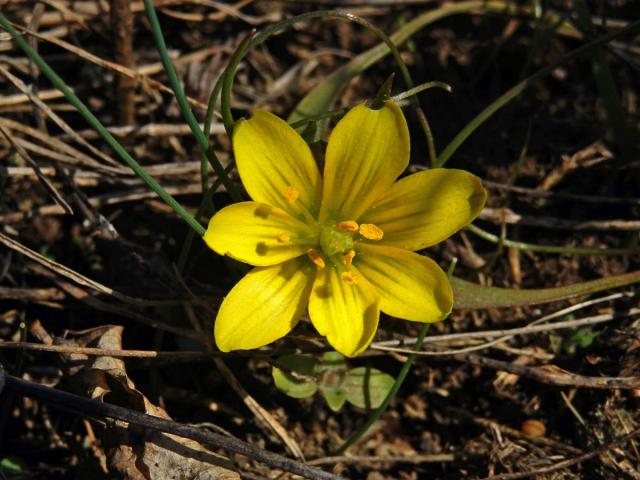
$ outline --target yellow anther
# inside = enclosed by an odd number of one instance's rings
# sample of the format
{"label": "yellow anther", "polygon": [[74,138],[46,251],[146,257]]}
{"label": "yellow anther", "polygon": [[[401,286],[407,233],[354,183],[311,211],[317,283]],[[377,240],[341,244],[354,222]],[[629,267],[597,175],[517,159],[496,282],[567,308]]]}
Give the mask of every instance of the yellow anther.
{"label": "yellow anther", "polygon": [[320,268],[324,268],[325,267],[325,263],[318,250],[314,249],[315,248],[311,248],[307,250],[307,254],[311,261],[315,264]]}
{"label": "yellow anther", "polygon": [[297,201],[300,195],[299,191],[292,186],[288,186],[286,190],[284,195],[287,202],[290,203]]}
{"label": "yellow anther", "polygon": [[291,237],[289,233],[285,232],[281,232],[276,235],[277,242],[282,244],[289,243],[291,239]]}
{"label": "yellow anther", "polygon": [[359,227],[358,223],[352,220],[348,220],[346,221],[342,221],[337,224],[337,227],[341,230],[345,231],[346,232],[357,232],[359,228]]}
{"label": "yellow anther", "polygon": [[359,230],[360,235],[370,240],[382,240],[384,232],[379,227],[374,224],[361,224]]}
{"label": "yellow anther", "polygon": [[350,285],[357,284],[357,277],[353,272],[349,271],[341,273],[342,280],[344,283]]}
{"label": "yellow anther", "polygon": [[356,254],[355,250],[351,249],[343,256],[343,263],[348,266],[352,264],[352,261]]}

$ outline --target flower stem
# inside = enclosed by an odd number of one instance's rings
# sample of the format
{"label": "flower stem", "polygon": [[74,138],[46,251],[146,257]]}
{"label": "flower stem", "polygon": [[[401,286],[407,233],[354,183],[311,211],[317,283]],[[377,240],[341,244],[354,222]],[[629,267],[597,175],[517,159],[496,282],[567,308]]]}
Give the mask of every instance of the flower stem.
{"label": "flower stem", "polygon": [[[362,425],[335,451],[334,455],[339,455],[343,453],[363,436],[376,421],[378,421],[385,412],[388,406],[399,390],[410,370],[417,356],[411,353],[403,365],[398,375],[394,384],[382,403],[372,414],[363,425]],[[426,323],[422,327],[415,341],[414,350],[416,352],[422,350],[423,341],[429,330],[431,325],[430,323]],[[446,275],[450,278],[457,263],[457,258],[454,258],[451,263]]]}
{"label": "flower stem", "polygon": [[[150,22],[153,36],[165,70],[183,115],[202,151],[214,169],[217,175],[221,180],[229,194],[235,202],[241,201],[242,197],[234,186],[214,152],[210,147],[207,137],[200,127],[189,105],[168,53],[161,27],[152,0],[144,0],[145,10]],[[206,190],[206,183],[203,183],[203,190]]]}

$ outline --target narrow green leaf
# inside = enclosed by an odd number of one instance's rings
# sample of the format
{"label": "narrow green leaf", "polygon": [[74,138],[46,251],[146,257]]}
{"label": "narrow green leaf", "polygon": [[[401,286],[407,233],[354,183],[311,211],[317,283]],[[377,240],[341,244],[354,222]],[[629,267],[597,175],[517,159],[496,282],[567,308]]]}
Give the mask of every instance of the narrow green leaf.
{"label": "narrow green leaf", "polygon": [[394,385],[395,379],[391,376],[377,369],[364,367],[359,367],[348,371],[344,387],[346,394],[346,398],[349,403],[361,408],[378,408],[382,403]]}
{"label": "narrow green leaf", "polygon": [[275,385],[280,391],[293,398],[306,398],[315,394],[317,390],[317,384],[314,378],[316,371],[316,363],[312,356],[292,354],[284,356],[278,359],[278,363],[282,368],[272,367],[272,375]]}
{"label": "narrow green leaf", "polygon": [[454,291],[454,308],[477,309],[531,305],[540,304],[563,300],[577,296],[590,294],[614,288],[618,288],[640,282],[640,270],[629,273],[565,286],[539,289],[518,289],[487,287],[453,277],[451,281]]}
{"label": "narrow green leaf", "polygon": [[[362,73],[390,53],[389,48],[383,42],[360,54],[343,66],[335,71],[310,91],[298,104],[288,119],[289,123],[293,123],[321,115],[330,110],[345,86],[355,76]],[[523,12],[515,6],[506,1],[465,1],[448,5],[423,13],[407,23],[390,36],[391,41],[398,47],[418,31],[439,20],[453,15],[483,10],[498,11],[508,13]],[[327,122],[323,122],[319,127],[319,133],[321,137]]]}

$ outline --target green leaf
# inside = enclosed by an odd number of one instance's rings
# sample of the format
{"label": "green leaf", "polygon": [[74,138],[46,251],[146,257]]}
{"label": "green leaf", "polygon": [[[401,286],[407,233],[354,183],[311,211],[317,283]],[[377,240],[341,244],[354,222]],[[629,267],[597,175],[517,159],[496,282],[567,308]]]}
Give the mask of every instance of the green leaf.
{"label": "green leaf", "polygon": [[584,349],[589,347],[600,333],[601,332],[594,332],[590,326],[586,326],[574,330],[570,337],[564,342],[564,348],[565,352],[571,355],[575,354],[579,347],[580,348]]}
{"label": "green leaf", "polygon": [[382,403],[393,386],[395,381],[393,377],[377,369],[365,367],[359,367],[349,371],[344,385],[347,401],[356,406],[362,408],[378,408]]}
{"label": "green leaf", "polygon": [[314,377],[316,373],[316,365],[315,360],[311,356],[292,354],[278,358],[278,363],[282,368],[272,367],[272,376],[276,387],[285,394],[293,398],[306,398],[315,394],[318,386]]}
{"label": "green leaf", "polygon": [[457,278],[450,278],[454,291],[454,308],[465,309],[480,309],[540,304],[563,300],[577,296],[590,294],[614,288],[618,288],[640,282],[640,270],[629,273],[560,287],[537,289],[516,289],[489,287],[483,286]]}
{"label": "green leaf", "polygon": [[335,351],[331,351],[323,353],[322,362],[318,367],[318,371],[321,372],[329,370],[332,371],[346,371],[347,365],[345,361],[345,357],[341,354]]}
{"label": "green leaf", "polygon": [[[329,111],[348,82],[357,75],[363,72],[390,53],[389,49],[383,42],[360,54],[343,66],[335,71],[310,91],[298,104],[288,119],[290,123],[321,115]],[[390,38],[398,46],[405,42],[414,34],[421,29],[447,16],[495,7],[507,8],[507,2],[488,2],[492,4],[487,7],[487,1],[469,1],[443,7],[429,11],[408,22],[394,33]],[[327,121],[318,122],[318,133],[315,138],[321,138]]]}
{"label": "green leaf", "polygon": [[0,468],[4,471],[11,473],[21,473],[24,468],[19,462],[14,459],[9,458],[5,457],[0,460]]}
{"label": "green leaf", "polygon": [[344,404],[346,400],[347,396],[346,391],[341,389],[331,390],[320,390],[323,397],[332,411],[336,412],[340,410]]}
{"label": "green leaf", "polygon": [[331,351],[323,354],[322,361],[318,367],[319,379],[319,388],[322,395],[331,409],[336,412],[343,406],[346,400],[346,394],[344,387],[347,369],[347,365],[344,356],[337,352]]}

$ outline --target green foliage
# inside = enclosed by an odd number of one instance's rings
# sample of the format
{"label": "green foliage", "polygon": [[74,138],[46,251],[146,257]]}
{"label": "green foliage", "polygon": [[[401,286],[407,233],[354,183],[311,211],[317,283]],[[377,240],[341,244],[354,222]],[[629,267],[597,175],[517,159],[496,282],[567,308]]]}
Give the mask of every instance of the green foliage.
{"label": "green foliage", "polygon": [[276,388],[292,398],[309,398],[319,390],[329,407],[334,411],[339,411],[347,401],[357,407],[367,409],[377,408],[381,405],[395,383],[395,378],[375,368],[363,367],[349,368],[343,356],[336,352],[326,352],[318,364],[312,356],[294,354],[281,357],[277,360],[278,367],[274,366],[272,370],[272,374]]}
{"label": "green foliage", "polygon": [[313,377],[316,371],[316,364],[313,358],[309,356],[292,354],[278,358],[278,364],[282,368],[272,367],[272,376],[276,387],[285,394],[293,398],[306,398],[315,394],[317,390],[317,383]]}
{"label": "green foliage", "polygon": [[5,472],[13,474],[18,474],[23,472],[24,467],[20,462],[13,458],[5,457],[0,460],[0,469]]}

